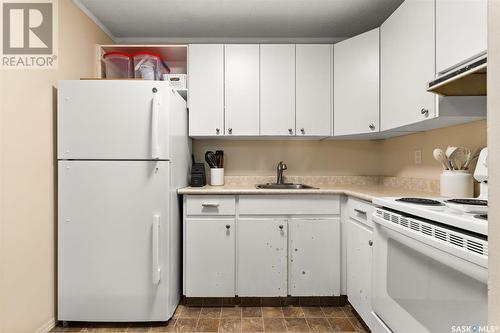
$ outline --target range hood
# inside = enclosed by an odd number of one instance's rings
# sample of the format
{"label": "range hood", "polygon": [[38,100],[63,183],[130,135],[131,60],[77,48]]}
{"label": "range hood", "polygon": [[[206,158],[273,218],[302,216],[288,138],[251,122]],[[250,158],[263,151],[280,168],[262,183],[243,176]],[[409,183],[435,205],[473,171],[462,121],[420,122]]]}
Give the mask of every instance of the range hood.
{"label": "range hood", "polygon": [[444,96],[487,96],[487,84],[486,80],[487,72],[487,58],[485,54],[484,56],[467,63],[468,64],[456,68],[440,76],[429,83],[427,91],[435,93]]}

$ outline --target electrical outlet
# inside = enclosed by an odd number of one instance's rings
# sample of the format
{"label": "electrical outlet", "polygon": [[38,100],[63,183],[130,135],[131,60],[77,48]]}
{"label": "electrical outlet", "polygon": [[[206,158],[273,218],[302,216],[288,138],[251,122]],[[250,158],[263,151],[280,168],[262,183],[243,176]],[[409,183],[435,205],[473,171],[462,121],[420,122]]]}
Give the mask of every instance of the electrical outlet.
{"label": "electrical outlet", "polygon": [[418,149],[414,151],[414,160],[415,165],[421,165],[422,163],[422,151],[419,149]]}

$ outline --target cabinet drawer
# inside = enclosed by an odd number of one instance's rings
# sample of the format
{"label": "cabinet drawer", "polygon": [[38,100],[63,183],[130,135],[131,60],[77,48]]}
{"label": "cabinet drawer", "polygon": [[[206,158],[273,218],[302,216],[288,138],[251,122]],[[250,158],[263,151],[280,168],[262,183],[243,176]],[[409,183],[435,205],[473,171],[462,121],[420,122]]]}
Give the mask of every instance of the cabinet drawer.
{"label": "cabinet drawer", "polygon": [[349,197],[347,206],[348,208],[348,215],[349,217],[370,227],[373,228],[372,216],[374,208],[370,203],[360,200]]}
{"label": "cabinet drawer", "polygon": [[186,203],[186,210],[188,216],[199,215],[235,215],[235,196],[227,195],[194,195],[192,196],[187,196]]}
{"label": "cabinet drawer", "polygon": [[239,211],[240,215],[335,215],[340,214],[339,195],[293,195],[244,195],[239,197]]}

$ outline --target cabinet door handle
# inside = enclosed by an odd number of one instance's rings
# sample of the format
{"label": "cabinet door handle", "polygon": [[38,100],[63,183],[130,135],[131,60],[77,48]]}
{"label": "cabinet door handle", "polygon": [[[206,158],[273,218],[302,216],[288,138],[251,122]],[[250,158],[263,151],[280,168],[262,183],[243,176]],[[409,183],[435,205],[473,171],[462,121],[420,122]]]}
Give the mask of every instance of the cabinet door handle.
{"label": "cabinet door handle", "polygon": [[354,211],[358,213],[363,215],[367,215],[367,212],[359,209],[356,209],[355,207]]}
{"label": "cabinet door handle", "polygon": [[421,110],[421,114],[425,116],[426,117],[430,116],[429,115],[429,110],[425,108],[422,108]]}
{"label": "cabinet door handle", "polygon": [[375,126],[373,123],[369,125],[369,129],[373,131],[374,129],[375,131]]}
{"label": "cabinet door handle", "polygon": [[289,133],[289,134],[293,134],[293,129],[291,128],[288,129]]}
{"label": "cabinet door handle", "polygon": [[202,207],[219,207],[219,203],[202,203]]}
{"label": "cabinet door handle", "polygon": [[373,245],[373,241],[371,240],[368,241],[369,246],[372,246]]}
{"label": "cabinet door handle", "polygon": [[216,128],[216,134],[219,135],[220,133],[220,129],[218,128]]}
{"label": "cabinet door handle", "polygon": [[228,128],[228,134],[232,134],[232,128]]}
{"label": "cabinet door handle", "polygon": [[230,229],[230,225],[228,224],[225,226],[228,231]]}
{"label": "cabinet door handle", "polygon": [[279,229],[282,230],[283,230],[284,226],[283,225],[279,225]]}
{"label": "cabinet door handle", "polygon": [[304,134],[305,134],[305,129],[303,128],[301,128],[301,133]]}

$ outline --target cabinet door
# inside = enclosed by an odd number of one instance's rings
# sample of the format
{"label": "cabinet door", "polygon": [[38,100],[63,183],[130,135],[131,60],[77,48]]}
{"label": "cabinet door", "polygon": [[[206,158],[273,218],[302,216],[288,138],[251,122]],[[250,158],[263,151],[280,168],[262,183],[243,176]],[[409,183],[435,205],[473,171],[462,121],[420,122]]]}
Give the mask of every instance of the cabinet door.
{"label": "cabinet door", "polygon": [[227,135],[259,135],[259,45],[251,44],[240,45],[238,44],[225,45],[225,130]]}
{"label": "cabinet door", "polygon": [[443,72],[458,64],[485,52],[487,48],[487,0],[436,0],[436,72],[439,73]]}
{"label": "cabinet door", "polygon": [[240,219],[238,223],[238,296],[262,297],[287,296],[287,222],[284,220],[272,219]]}
{"label": "cabinet door", "polygon": [[334,45],[334,135],[346,135],[367,133],[379,131],[379,34],[379,28],[372,30]]}
{"label": "cabinet door", "polygon": [[260,123],[261,135],[293,135],[295,132],[295,44],[282,44],[276,45],[264,44],[260,46],[260,75],[261,79],[260,90],[260,95],[261,119]]}
{"label": "cabinet door", "polygon": [[348,236],[347,243],[347,294],[349,301],[366,323],[369,323],[371,311],[371,292],[372,270],[372,230],[349,218],[347,225],[347,232]]}
{"label": "cabinet door", "polygon": [[189,118],[189,136],[215,136],[224,134],[224,46],[221,44],[190,44],[188,52],[188,84],[189,92],[188,96]]}
{"label": "cabinet door", "polygon": [[406,0],[396,10],[381,26],[381,130],[387,130],[415,123],[435,116],[435,95],[426,91],[427,83],[435,77],[435,39],[434,0]]}
{"label": "cabinet door", "polygon": [[328,44],[298,44],[296,47],[296,134],[300,136],[327,136],[331,135],[332,101],[332,46]]}
{"label": "cabinet door", "polygon": [[338,217],[334,219],[293,219],[289,221],[289,294],[293,296],[331,296],[340,294],[340,221]]}
{"label": "cabinet door", "polygon": [[233,297],[235,293],[235,224],[234,219],[196,219],[188,218],[186,221],[186,267],[185,271],[186,277],[186,296],[191,297]]}

